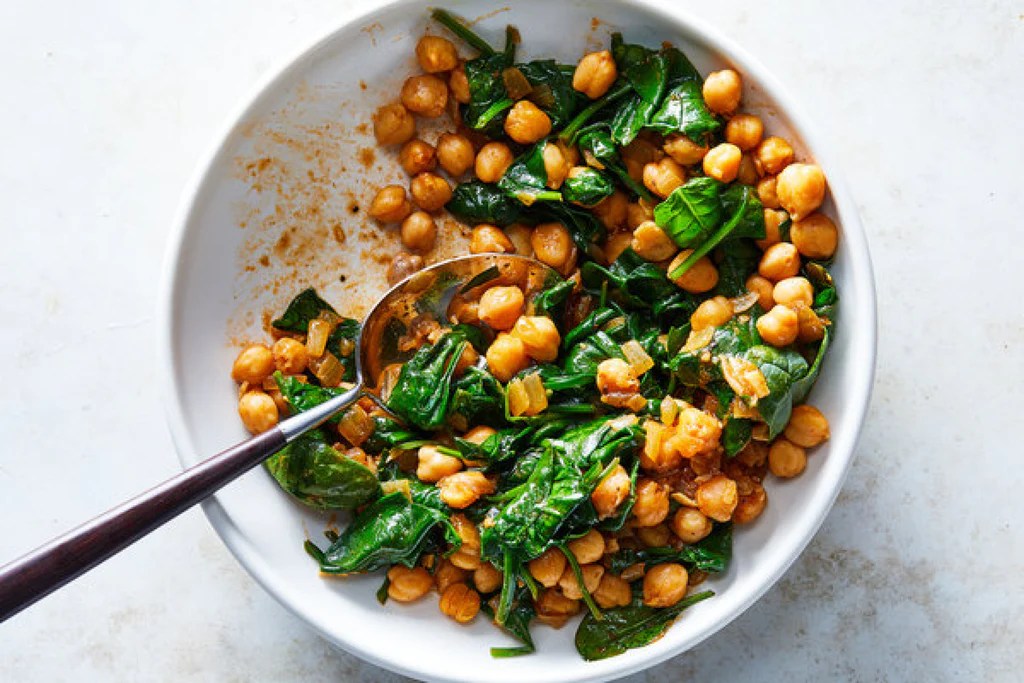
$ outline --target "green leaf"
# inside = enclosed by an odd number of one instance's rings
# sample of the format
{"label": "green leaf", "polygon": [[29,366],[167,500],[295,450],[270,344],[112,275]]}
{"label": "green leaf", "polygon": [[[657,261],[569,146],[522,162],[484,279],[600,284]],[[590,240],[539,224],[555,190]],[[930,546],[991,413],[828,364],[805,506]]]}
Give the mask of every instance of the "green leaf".
{"label": "green leaf", "polygon": [[572,176],[565,180],[562,187],[562,195],[566,201],[573,202],[586,207],[591,207],[613,194],[615,187],[613,182],[609,177],[597,170],[587,167],[583,167]]}
{"label": "green leaf", "polygon": [[732,524],[716,524],[709,535],[697,543],[683,546],[677,549],[669,546],[638,549],[624,549],[612,555],[610,570],[615,574],[634,564],[641,563],[648,567],[664,563],[671,562],[683,564],[690,570],[698,570],[711,573],[720,573],[726,571],[732,557]]}
{"label": "green leaf", "polygon": [[719,281],[714,291],[714,295],[722,295],[729,298],[741,296],[747,292],[746,279],[756,272],[761,253],[752,240],[748,239],[739,239],[727,242],[720,247],[721,260],[717,264],[719,276]]}
{"label": "green leaf", "polygon": [[549,115],[553,130],[558,130],[567,124],[585,101],[585,97],[572,87],[574,67],[559,64],[552,60],[538,60],[516,65],[518,68],[535,89],[526,97]]}
{"label": "green leaf", "polygon": [[528,207],[537,201],[562,201],[562,196],[560,192],[552,190],[547,187],[547,175],[543,158],[543,150],[548,142],[543,139],[514,161],[508,168],[497,184],[499,189]]}
{"label": "green leaf", "polygon": [[468,343],[463,335],[456,333],[448,333],[435,344],[422,346],[412,358],[403,365],[395,385],[387,401],[387,407],[412,424],[424,430],[435,430],[444,425],[451,401],[451,379],[458,361]]}
{"label": "green leaf", "polygon": [[523,206],[495,186],[476,181],[459,184],[454,190],[452,197],[444,208],[461,221],[474,225],[481,223],[488,223],[503,227],[516,222],[522,217]]}
{"label": "green leaf", "polygon": [[314,430],[302,436],[268,459],[265,463],[267,469],[282,488],[298,500],[312,507],[324,509],[353,509],[376,497],[381,492],[376,475],[365,466],[347,457],[335,449],[328,443],[326,435],[322,430]]}
{"label": "green leaf", "polygon": [[692,80],[684,80],[673,86],[666,95],[660,107],[651,117],[648,127],[664,135],[675,133],[682,133],[691,139],[699,141],[706,135],[717,131],[722,126],[707,107],[702,96],[702,86],[700,82]]}
{"label": "green leaf", "polygon": [[319,316],[321,312],[326,311],[337,314],[335,310],[325,301],[321,298],[313,288],[308,288],[300,293],[291,301],[283,314],[272,322],[273,327],[281,330],[305,334],[308,330],[309,322]]}
{"label": "green leaf", "polygon": [[831,344],[832,333],[832,326],[825,326],[824,336],[819,345],[812,364],[806,375],[794,382],[792,389],[792,403],[795,405],[802,403],[806,400],[820,373],[824,358]]}
{"label": "green leaf", "polygon": [[798,353],[790,349],[778,349],[764,345],[751,347],[742,357],[758,366],[765,378],[770,394],[760,399],[757,404],[760,415],[769,428],[769,439],[773,439],[784,430],[792,411],[793,403],[793,391],[797,381],[807,376],[809,368],[805,359]]}
{"label": "green leaf", "polygon": [[[274,372],[274,379],[280,391],[295,413],[304,412],[337,396],[347,392],[347,390],[339,387],[325,387],[300,381],[297,376],[285,376],[278,372]],[[335,423],[340,419],[341,415],[337,415],[329,419]]]}
{"label": "green leaf", "polygon": [[467,425],[486,425],[499,428],[505,425],[504,412],[505,394],[498,380],[489,371],[470,366],[462,377],[455,381],[453,385],[454,391],[451,403],[450,415],[459,415]]}
{"label": "green leaf", "polygon": [[601,164],[611,173],[617,177],[619,181],[634,194],[653,201],[653,196],[646,188],[635,181],[629,174],[616,145],[608,131],[602,127],[597,127],[588,130],[580,135],[577,142],[581,152],[588,153]]}
{"label": "green leaf", "polygon": [[751,187],[739,185],[731,185],[721,193],[721,203],[724,216],[731,216],[711,235],[702,241],[684,261],[670,272],[669,277],[678,278],[688,270],[700,259],[724,241],[742,238],[764,239],[765,229],[762,204]]}
{"label": "green leaf", "polygon": [[654,208],[654,220],[673,240],[681,248],[690,248],[710,238],[721,223],[723,210],[720,196],[725,185],[710,177],[698,177],[691,179],[676,189],[662,202]]}
{"label": "green leaf", "polygon": [[739,453],[751,441],[753,426],[753,421],[748,419],[734,418],[728,418],[724,424],[721,440],[723,448],[727,457],[732,457]]}

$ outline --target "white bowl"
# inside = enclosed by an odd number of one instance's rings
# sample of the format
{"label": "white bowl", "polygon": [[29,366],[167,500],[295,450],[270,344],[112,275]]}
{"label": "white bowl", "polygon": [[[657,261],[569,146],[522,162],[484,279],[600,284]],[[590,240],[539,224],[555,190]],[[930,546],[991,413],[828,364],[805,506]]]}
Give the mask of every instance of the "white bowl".
{"label": "white bowl", "polygon": [[[622,30],[627,40],[654,46],[667,39],[685,51],[702,73],[731,64],[746,80],[745,107],[763,115],[768,131],[790,138],[803,158],[812,157],[825,168],[831,192],[826,208],[841,223],[841,245],[833,272],[842,299],[838,334],[811,400],[831,419],[832,439],[814,453],[803,476],[789,482],[768,481],[769,505],[760,520],[736,533],[734,560],[728,572],[707,582],[717,595],[687,611],[660,641],[611,659],[584,663],[573,648],[573,625],[558,631],[536,626],[537,654],[510,659],[492,660],[488,648],[511,641],[484,619],[464,628],[441,616],[433,599],[412,605],[378,604],[373,595],[382,578],[376,575],[336,580],[322,579],[301,546],[306,537],[320,540],[328,519],[291,501],[261,468],[246,475],[204,504],[211,523],[242,564],[265,589],[334,644],[386,668],[420,678],[457,681],[574,681],[610,679],[659,663],[707,639],[746,609],[782,575],[819,528],[843,483],[867,406],[874,368],[876,324],[874,292],[866,240],[844,180],[826,147],[770,73],[736,46],[666,2],[520,0],[499,11],[486,0],[454,0],[445,6],[465,17],[485,16],[475,27],[497,45],[507,22],[520,27],[524,40],[521,53],[575,62],[585,49],[605,45],[611,30]],[[246,436],[239,422],[229,368],[240,340],[264,338],[261,315],[279,309],[301,288],[311,284],[346,311],[357,315],[385,284],[377,257],[391,253],[397,238],[373,226],[361,226],[349,203],[367,203],[374,186],[403,177],[396,163],[380,154],[375,164],[359,149],[375,147],[366,123],[375,107],[396,95],[402,79],[414,69],[413,46],[430,22],[425,2],[395,2],[345,24],[303,52],[258,90],[209,158],[188,194],[174,234],[163,291],[161,349],[169,425],[183,465],[190,465]]]}

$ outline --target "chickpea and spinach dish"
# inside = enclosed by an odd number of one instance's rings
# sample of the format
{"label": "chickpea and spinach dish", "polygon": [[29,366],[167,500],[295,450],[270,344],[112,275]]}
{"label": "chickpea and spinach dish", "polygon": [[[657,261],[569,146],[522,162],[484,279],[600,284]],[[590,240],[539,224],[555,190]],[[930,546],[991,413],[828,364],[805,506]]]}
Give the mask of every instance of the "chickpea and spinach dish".
{"label": "chickpea and spinach dish", "polygon": [[[806,401],[832,339],[838,298],[828,268],[838,244],[837,226],[820,209],[827,187],[820,167],[799,161],[786,139],[767,135],[760,117],[741,111],[742,75],[728,68],[702,77],[682,52],[668,44],[652,49],[612,36],[610,49],[587,54],[575,65],[515,59],[519,34],[510,26],[499,52],[450,14],[438,9],[433,17],[477,56],[465,60],[449,38],[427,34],[415,48],[422,74],[406,79],[398,101],[381,107],[373,118],[377,141],[394,149],[411,182],[380,188],[369,213],[384,226],[399,223],[404,247],[388,271],[392,284],[421,268],[438,238],[435,217],[444,209],[472,230],[469,251],[531,255],[562,275],[539,288],[498,279],[439,319],[421,314],[399,341],[406,362],[388,367],[378,392],[268,460],[267,469],[289,494],[312,507],[353,512],[342,532],[327,531],[329,547],[305,544],[324,576],[387,570],[379,601],[413,602],[436,590],[441,612],[462,624],[484,614],[521,644],[491,650],[496,657],[534,652],[533,622],[558,628],[581,612],[576,647],[587,661],[609,657],[659,639],[684,609],[713,595],[695,588],[731,562],[733,526],[755,522],[767,505],[765,477],[794,478],[805,469],[809,450],[829,439],[829,421]],[[354,378],[358,322],[341,316],[311,288],[299,294],[273,324],[274,343],[243,348],[231,373],[240,386],[239,414],[254,434],[340,393]],[[451,128],[432,144],[417,137],[417,118],[451,117]]]}

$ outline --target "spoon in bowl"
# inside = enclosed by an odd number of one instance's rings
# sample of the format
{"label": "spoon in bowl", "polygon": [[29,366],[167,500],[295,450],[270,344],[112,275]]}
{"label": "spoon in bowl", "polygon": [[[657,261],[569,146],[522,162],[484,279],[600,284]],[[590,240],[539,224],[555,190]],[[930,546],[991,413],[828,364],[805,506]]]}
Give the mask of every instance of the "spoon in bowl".
{"label": "spoon in bowl", "polygon": [[408,332],[414,320],[428,316],[443,324],[450,323],[455,306],[478,297],[484,288],[497,284],[518,284],[528,293],[539,291],[560,279],[556,272],[534,259],[514,255],[488,254],[449,259],[425,268],[394,286],[378,301],[364,321],[356,343],[356,382],[350,389],[317,406],[281,421],[278,425],[202,461],[162,483],[11,562],[0,568],[0,623],[105,560],[204,499],[300,437],[371,392],[376,391],[387,366],[407,360],[396,340]]}

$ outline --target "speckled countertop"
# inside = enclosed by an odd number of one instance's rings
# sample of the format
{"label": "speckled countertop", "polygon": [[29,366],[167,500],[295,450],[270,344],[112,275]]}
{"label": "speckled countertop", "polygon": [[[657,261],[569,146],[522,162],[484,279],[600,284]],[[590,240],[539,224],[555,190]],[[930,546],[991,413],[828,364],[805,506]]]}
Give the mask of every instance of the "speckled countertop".
{"label": "speckled countertop", "polygon": [[[687,8],[732,36],[776,73],[832,140],[857,199],[872,246],[880,301],[880,354],[874,400],[852,472],[834,510],[809,548],[765,598],[707,643],[630,681],[1019,681],[1024,639],[1024,481],[1018,433],[1024,381],[1020,184],[1024,141],[1024,6],[1019,2],[855,2],[724,3],[684,1]],[[2,3],[0,49],[4,103],[0,110],[0,322],[0,357],[5,360],[0,406],[0,560],[5,560],[178,470],[155,385],[155,311],[159,271],[172,216],[188,178],[228,116],[272,66],[345,17],[357,3],[343,0],[126,3]],[[236,564],[196,510],[0,628],[0,681],[395,681],[399,677],[333,651],[261,590]]]}

